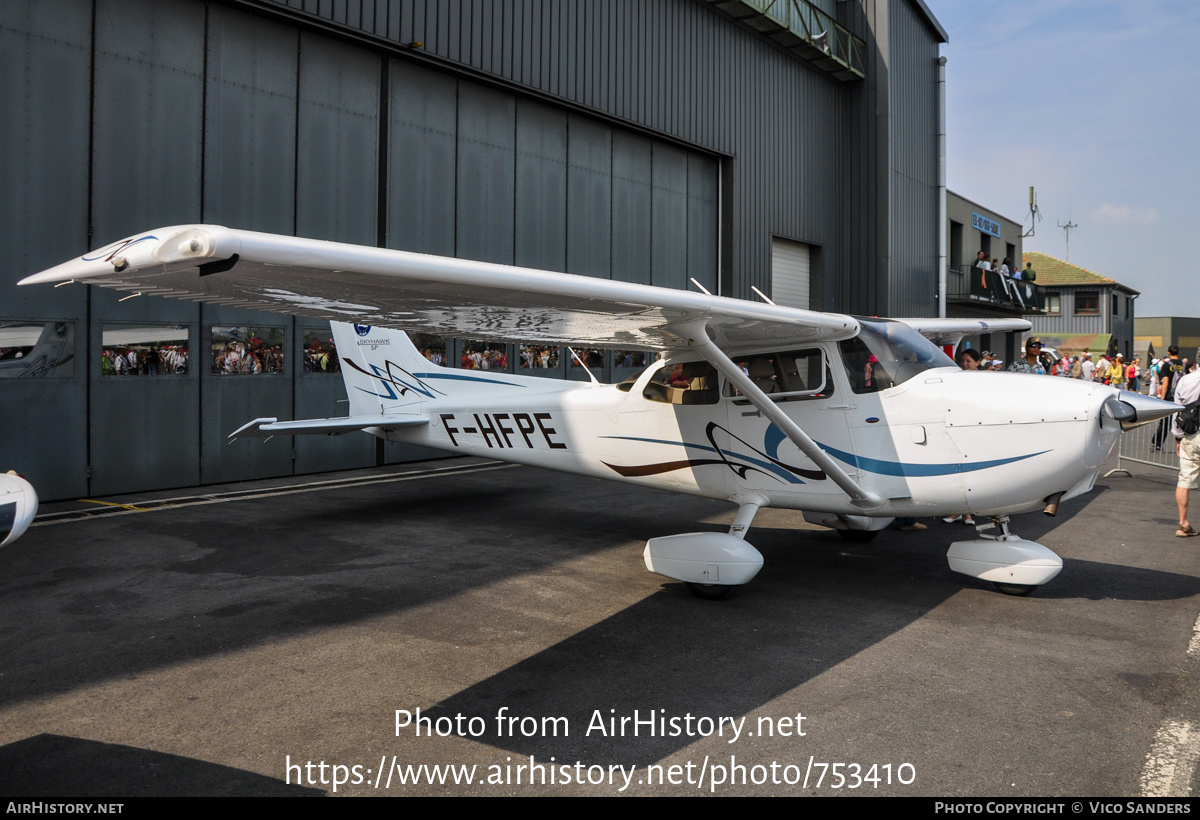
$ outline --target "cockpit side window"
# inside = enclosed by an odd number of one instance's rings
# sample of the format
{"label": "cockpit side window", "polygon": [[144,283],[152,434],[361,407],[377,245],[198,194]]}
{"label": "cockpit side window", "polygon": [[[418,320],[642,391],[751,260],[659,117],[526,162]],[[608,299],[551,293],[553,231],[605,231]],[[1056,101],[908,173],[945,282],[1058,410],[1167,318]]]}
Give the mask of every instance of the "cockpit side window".
{"label": "cockpit side window", "polygon": [[941,367],[953,367],[954,363],[935,345],[909,326],[901,322],[882,320],[860,320],[860,332],[856,337],[839,343],[845,369],[853,391],[860,394],[878,392],[902,383],[929,369]]}

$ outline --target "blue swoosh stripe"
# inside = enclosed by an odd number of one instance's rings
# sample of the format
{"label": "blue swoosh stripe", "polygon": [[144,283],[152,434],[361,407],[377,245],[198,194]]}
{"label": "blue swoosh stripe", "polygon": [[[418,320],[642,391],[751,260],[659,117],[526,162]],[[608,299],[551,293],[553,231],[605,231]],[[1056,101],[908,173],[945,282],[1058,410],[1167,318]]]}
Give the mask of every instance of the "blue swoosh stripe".
{"label": "blue swoosh stripe", "polygon": [[[118,243],[113,243],[100,250],[97,256],[92,257],[82,256],[80,261],[95,261],[101,259],[108,250]],[[153,235],[147,235],[131,242],[112,252],[115,253],[119,250],[124,250],[129,247],[140,242],[152,239],[157,240],[157,237]]]}
{"label": "blue swoosh stripe", "polygon": [[883,475],[917,477],[929,477],[977,471],[1016,462],[1049,452],[1050,450],[1002,459],[966,464],[959,463],[925,464],[899,462],[860,456],[837,449],[820,442],[816,442],[824,451],[846,463],[868,471]]}
{"label": "blue swoosh stripe", "polygon": [[[885,475],[915,477],[929,477],[977,471],[1030,458],[1050,450],[1008,458],[970,464],[954,463],[930,464],[908,463],[872,458],[842,451],[820,442],[814,442],[826,452],[849,464],[870,472]],[[764,448],[768,455],[777,458],[778,446],[787,436],[772,422],[764,433]]]}
{"label": "blue swoosh stripe", "polygon": [[413,373],[412,375],[421,379],[437,379],[452,380],[469,381],[504,385],[524,388],[524,385],[477,377],[452,374],[432,373]]}

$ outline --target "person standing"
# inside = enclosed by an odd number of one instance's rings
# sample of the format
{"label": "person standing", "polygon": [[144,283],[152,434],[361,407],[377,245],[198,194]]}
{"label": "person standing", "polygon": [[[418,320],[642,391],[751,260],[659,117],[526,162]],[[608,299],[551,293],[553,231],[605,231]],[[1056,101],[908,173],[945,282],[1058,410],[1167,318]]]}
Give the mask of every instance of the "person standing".
{"label": "person standing", "polygon": [[1046,371],[1039,357],[1043,345],[1039,337],[1031,337],[1026,341],[1024,357],[1011,363],[1007,369],[1011,372],[1045,375]]}
{"label": "person standing", "polygon": [[[1175,536],[1180,537],[1188,537],[1197,535],[1197,531],[1191,527],[1188,515],[1190,490],[1200,488],[1200,431],[1194,430],[1190,434],[1181,427],[1181,412],[1173,417],[1172,425],[1180,466],[1180,470],[1176,490],[1176,498],[1179,516],[1179,523]],[[1174,391],[1174,402],[1184,408],[1200,400],[1200,371],[1194,371],[1177,379]],[[1168,350],[1177,350],[1173,347]]]}
{"label": "person standing", "polygon": [[[1173,401],[1175,397],[1175,388],[1182,373],[1182,364],[1179,359],[1178,346],[1173,345],[1168,348],[1168,358],[1164,358],[1160,363],[1157,371],[1158,375],[1158,398],[1167,401]],[[1159,450],[1167,437],[1169,426],[1172,422],[1170,418],[1161,419],[1154,438],[1154,449]]]}
{"label": "person standing", "polygon": [[1082,380],[1087,381],[1093,381],[1095,373],[1096,367],[1092,360],[1092,354],[1086,351],[1083,355],[1083,362],[1081,366],[1081,370]]}
{"label": "person standing", "polygon": [[981,283],[981,288],[987,290],[987,281],[986,272],[990,270],[987,254],[981,250],[977,252],[977,258],[974,266],[979,272]]}
{"label": "person standing", "polygon": [[1106,374],[1106,380],[1109,385],[1121,389],[1125,389],[1127,374],[1123,359],[1123,355],[1118,353],[1115,357],[1110,365]]}

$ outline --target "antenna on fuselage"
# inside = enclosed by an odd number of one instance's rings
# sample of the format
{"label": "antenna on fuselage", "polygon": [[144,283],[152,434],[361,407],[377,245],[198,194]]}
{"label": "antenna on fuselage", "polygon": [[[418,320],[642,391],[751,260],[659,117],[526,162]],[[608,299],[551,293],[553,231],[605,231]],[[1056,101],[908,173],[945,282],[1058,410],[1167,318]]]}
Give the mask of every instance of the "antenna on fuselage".
{"label": "antenna on fuselage", "polygon": [[574,359],[582,366],[589,376],[593,384],[599,385],[600,383],[586,364],[570,346],[568,349]]}
{"label": "antenna on fuselage", "polygon": [[761,291],[757,287],[752,285],[751,290],[757,295],[765,302],[775,307],[776,303],[768,297]]}
{"label": "antenna on fuselage", "polygon": [[690,282],[696,286],[702,292],[707,295],[713,295],[706,288],[693,277],[690,277]]}

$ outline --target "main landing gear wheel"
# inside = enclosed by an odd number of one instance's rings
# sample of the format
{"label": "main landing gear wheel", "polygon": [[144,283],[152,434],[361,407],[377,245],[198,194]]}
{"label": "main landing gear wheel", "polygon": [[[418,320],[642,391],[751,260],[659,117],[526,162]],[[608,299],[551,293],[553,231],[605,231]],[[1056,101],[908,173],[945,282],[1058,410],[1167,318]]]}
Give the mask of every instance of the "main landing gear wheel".
{"label": "main landing gear wheel", "polygon": [[1029,585],[1005,583],[994,582],[995,589],[1004,594],[1021,597],[1030,596],[1038,587],[1034,585]]}
{"label": "main landing gear wheel", "polygon": [[863,530],[837,529],[836,531],[843,540],[854,543],[864,543],[872,541],[879,533],[879,530]]}
{"label": "main landing gear wheel", "polygon": [[694,596],[706,600],[724,600],[729,598],[736,589],[735,585],[704,584],[700,583],[687,582],[687,586]]}

